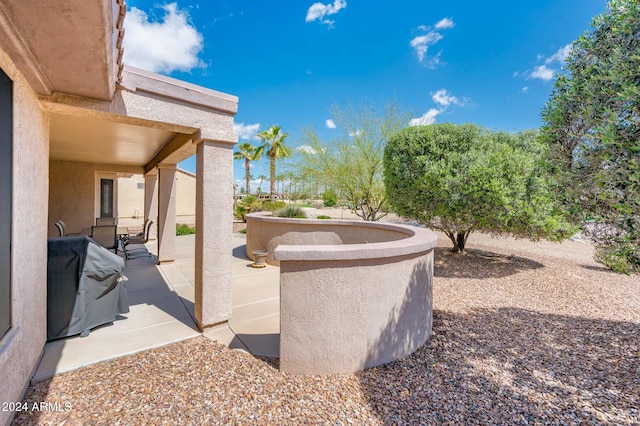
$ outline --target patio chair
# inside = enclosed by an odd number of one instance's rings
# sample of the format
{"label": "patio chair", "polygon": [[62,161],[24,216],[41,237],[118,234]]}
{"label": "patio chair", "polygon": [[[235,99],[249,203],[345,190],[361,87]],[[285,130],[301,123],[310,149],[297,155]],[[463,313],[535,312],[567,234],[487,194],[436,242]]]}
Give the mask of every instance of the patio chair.
{"label": "patio chair", "polygon": [[61,220],[60,220],[56,222],[55,225],[58,230],[60,238],[61,237],[65,237],[65,225],[63,221]]}
{"label": "patio chair", "polygon": [[117,240],[116,225],[103,225],[101,226],[92,226],[91,238],[107,249],[113,249],[116,254],[118,245]]}
{"label": "patio chair", "polygon": [[147,220],[145,226],[143,235],[140,235],[125,237],[122,240],[123,251],[127,259],[137,257],[142,255],[146,255],[151,256],[151,255],[145,247],[142,247],[134,249],[128,249],[128,246],[132,244],[137,245],[143,245],[147,243],[149,238],[150,229],[154,222],[151,220]]}
{"label": "patio chair", "polygon": [[61,237],[76,236],[81,235],[78,233],[71,233],[67,232],[67,227],[64,221],[60,220],[55,223],[55,225],[58,230],[60,238]]}
{"label": "patio chair", "polygon": [[113,217],[103,217],[99,218],[96,218],[96,226],[116,225],[116,219]]}
{"label": "patio chair", "polygon": [[144,235],[145,229],[149,220],[150,219],[146,218],[142,227],[138,226],[128,226],[127,228],[129,232],[128,238],[129,237],[143,237]]}

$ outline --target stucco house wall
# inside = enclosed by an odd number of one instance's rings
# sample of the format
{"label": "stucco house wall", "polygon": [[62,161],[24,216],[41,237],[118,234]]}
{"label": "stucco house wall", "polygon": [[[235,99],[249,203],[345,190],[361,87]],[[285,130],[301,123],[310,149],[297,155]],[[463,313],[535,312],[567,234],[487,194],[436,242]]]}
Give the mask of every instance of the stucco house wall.
{"label": "stucco house wall", "polygon": [[49,193],[48,237],[58,236],[58,232],[55,226],[56,221],[63,220],[68,228],[68,232],[86,232],[95,222],[96,173],[113,173],[115,177],[119,173],[133,173],[142,174],[144,170],[140,167],[132,166],[101,164],[70,161],[50,160],[49,165],[50,170]]}
{"label": "stucco house wall", "polygon": [[178,169],[176,176],[176,182],[177,186],[176,191],[176,222],[190,225],[191,226],[195,226],[196,198],[196,179],[195,175],[183,170]]}
{"label": "stucco house wall", "polygon": [[117,183],[118,187],[117,200],[118,208],[117,212],[118,224],[124,226],[142,226],[144,222],[145,182],[143,175],[137,174],[118,177]]}
{"label": "stucco house wall", "polygon": [[[5,52],[0,48],[0,66],[13,82],[13,185],[12,236],[3,235],[2,238],[11,238],[12,251],[11,256],[11,329],[0,339],[0,370],[2,374],[0,389],[0,402],[20,401],[31,376],[41,355],[46,338],[46,293],[41,290],[47,279],[47,266],[43,259],[47,259],[47,221],[45,212],[48,208],[48,158],[49,124],[47,115],[43,111],[34,92]],[[8,422],[12,413],[0,410],[0,425]]]}
{"label": "stucco house wall", "polygon": [[[128,176],[123,176],[118,178],[118,207],[118,224],[124,226],[141,226],[144,222],[145,182],[144,176],[140,174],[135,174]],[[195,225],[196,196],[196,179],[195,175],[184,170],[177,169],[176,174],[176,223],[181,224]],[[155,221],[158,219],[151,219]]]}

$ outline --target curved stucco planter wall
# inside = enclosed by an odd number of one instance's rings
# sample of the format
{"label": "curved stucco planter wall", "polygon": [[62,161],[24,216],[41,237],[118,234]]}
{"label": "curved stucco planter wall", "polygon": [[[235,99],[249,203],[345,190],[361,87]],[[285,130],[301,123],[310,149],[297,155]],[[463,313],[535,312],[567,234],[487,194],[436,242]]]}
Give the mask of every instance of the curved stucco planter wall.
{"label": "curved stucco planter wall", "polygon": [[280,262],[280,369],[295,374],[320,374],[353,372],[390,362],[411,354],[428,340],[431,334],[432,314],[433,249],[437,242],[437,234],[425,229],[407,226],[356,221],[295,219],[275,218],[261,213],[247,215],[247,253],[257,249],[267,249],[269,253],[268,262]]}

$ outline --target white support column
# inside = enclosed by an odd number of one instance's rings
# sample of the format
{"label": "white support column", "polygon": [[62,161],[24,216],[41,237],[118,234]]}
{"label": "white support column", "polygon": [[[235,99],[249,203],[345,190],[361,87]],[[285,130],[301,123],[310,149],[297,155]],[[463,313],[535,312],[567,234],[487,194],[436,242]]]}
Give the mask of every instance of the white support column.
{"label": "white support column", "polygon": [[157,175],[149,175],[145,177],[145,194],[144,217],[146,219],[152,220],[154,222],[151,227],[149,233],[149,239],[155,240],[157,238],[158,220],[158,179]]}
{"label": "white support column", "polygon": [[196,158],[196,234],[195,267],[195,314],[198,325],[201,329],[228,321],[231,316],[232,298],[232,277],[231,273],[232,257],[233,185],[233,143],[216,142],[208,140],[200,140],[197,145]]}
{"label": "white support column", "polygon": [[158,167],[158,252],[158,259],[159,263],[164,263],[173,262],[175,258],[176,220],[176,183],[175,185],[177,165],[173,164],[167,165],[161,163]]}

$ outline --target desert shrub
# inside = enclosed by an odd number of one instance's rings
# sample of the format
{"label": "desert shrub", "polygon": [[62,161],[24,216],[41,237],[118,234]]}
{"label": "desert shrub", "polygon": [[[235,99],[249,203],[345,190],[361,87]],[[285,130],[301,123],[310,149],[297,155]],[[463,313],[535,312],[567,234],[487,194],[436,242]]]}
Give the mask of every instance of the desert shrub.
{"label": "desert shrub", "polygon": [[631,272],[640,272],[640,255],[632,244],[612,244],[610,245],[601,246],[596,248],[595,255],[596,260],[602,263],[608,268],[615,272],[628,274]]}
{"label": "desert shrub", "polygon": [[305,212],[301,209],[302,208],[297,207],[290,206],[283,209],[274,212],[274,215],[279,217],[294,218],[306,218],[307,216]]}
{"label": "desert shrub", "polygon": [[267,200],[262,203],[262,210],[265,211],[275,211],[284,208],[287,204],[283,201]]}
{"label": "desert shrub", "polygon": [[318,214],[317,219],[331,219],[331,217],[327,215],[319,215]]}
{"label": "desert shrub", "polygon": [[338,200],[338,198],[336,192],[332,189],[328,189],[323,193],[322,197],[323,203],[325,207],[332,207],[336,205]]}
{"label": "desert shrub", "polygon": [[536,131],[522,131],[516,134],[487,130],[472,124],[461,125],[446,123],[426,126],[410,127],[392,135],[386,147],[384,159],[387,198],[397,213],[404,217],[419,221],[434,229],[444,232],[453,242],[452,252],[464,252],[468,236],[471,232],[501,233],[537,240],[541,238],[559,241],[572,235],[575,228],[563,219],[564,215],[553,194],[554,182],[549,174],[546,159],[546,146],[538,139]]}
{"label": "desert shrub", "polygon": [[246,214],[254,212],[261,211],[262,207],[262,204],[258,198],[258,197],[251,195],[247,195],[239,201],[234,212],[234,216],[239,219],[245,221]]}
{"label": "desert shrub", "polygon": [[195,227],[191,227],[186,224],[177,224],[176,227],[176,235],[178,236],[195,234]]}
{"label": "desert shrub", "polygon": [[241,205],[237,205],[234,211],[234,216],[235,218],[246,222],[245,216],[249,213],[245,207]]}

